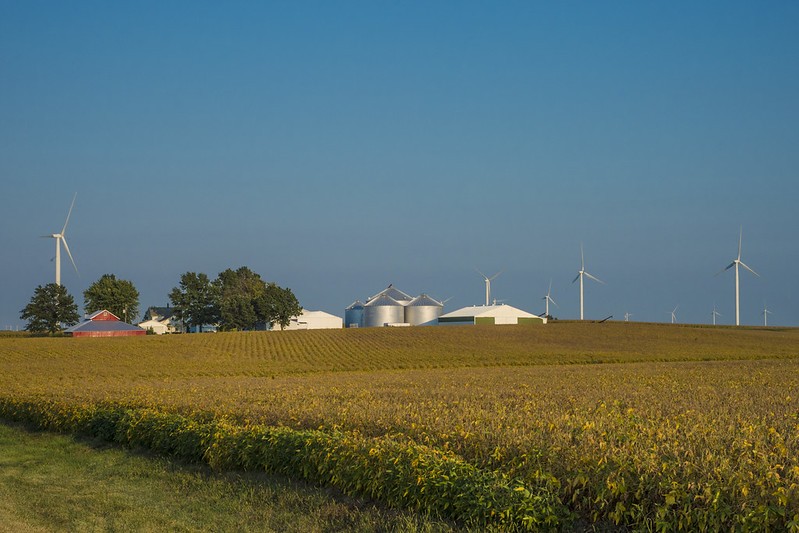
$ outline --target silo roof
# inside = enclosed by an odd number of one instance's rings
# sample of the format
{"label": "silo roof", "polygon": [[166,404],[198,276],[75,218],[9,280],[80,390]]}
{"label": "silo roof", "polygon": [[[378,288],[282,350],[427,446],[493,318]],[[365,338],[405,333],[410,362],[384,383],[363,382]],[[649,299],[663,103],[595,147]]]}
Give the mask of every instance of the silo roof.
{"label": "silo roof", "polygon": [[415,298],[406,305],[408,307],[419,307],[423,306],[438,307],[443,307],[443,303],[440,302],[425,294],[421,294],[421,295]]}
{"label": "silo roof", "polygon": [[373,298],[368,301],[364,306],[365,307],[390,306],[402,306],[402,304],[393,298],[386,294],[379,294]]}
{"label": "silo roof", "polygon": [[357,300],[351,304],[347,307],[346,306],[345,310],[351,310],[360,308],[364,308],[364,304],[359,300]]}
{"label": "silo roof", "polygon": [[394,287],[391,283],[387,288],[375,295],[368,299],[368,303],[375,299],[381,296],[386,295],[395,300],[399,302],[405,302],[409,301],[413,299],[413,297]]}

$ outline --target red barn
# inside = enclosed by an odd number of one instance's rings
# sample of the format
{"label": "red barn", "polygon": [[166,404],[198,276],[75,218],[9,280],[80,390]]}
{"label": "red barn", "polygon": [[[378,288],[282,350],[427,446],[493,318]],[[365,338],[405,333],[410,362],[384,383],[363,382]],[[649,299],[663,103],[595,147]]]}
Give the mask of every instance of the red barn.
{"label": "red barn", "polygon": [[67,329],[63,332],[66,336],[79,337],[116,337],[145,335],[146,331],[139,327],[123,322],[113,314],[106,310],[94,312],[82,322]]}

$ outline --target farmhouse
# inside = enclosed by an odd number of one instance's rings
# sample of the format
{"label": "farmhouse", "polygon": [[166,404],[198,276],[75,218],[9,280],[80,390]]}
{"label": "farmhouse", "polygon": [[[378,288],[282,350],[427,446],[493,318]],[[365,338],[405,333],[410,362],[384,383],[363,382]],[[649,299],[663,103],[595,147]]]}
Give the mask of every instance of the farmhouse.
{"label": "farmhouse", "polygon": [[145,330],[152,329],[155,334],[173,333],[179,333],[184,332],[184,326],[181,321],[176,319],[174,315],[174,308],[166,307],[158,307],[154,306],[148,308],[143,317],[143,321],[137,325]]}
{"label": "farmhouse", "polygon": [[465,307],[443,315],[439,317],[439,324],[444,325],[479,325],[486,324],[490,325],[511,324],[525,324],[532,325],[545,324],[548,320],[544,317],[540,317],[508,305],[502,304],[497,305],[479,306]]}
{"label": "farmhouse", "polygon": [[113,314],[106,310],[98,311],[87,317],[81,322],[65,330],[64,335],[74,337],[115,337],[145,335],[146,331],[140,327],[123,322]]}

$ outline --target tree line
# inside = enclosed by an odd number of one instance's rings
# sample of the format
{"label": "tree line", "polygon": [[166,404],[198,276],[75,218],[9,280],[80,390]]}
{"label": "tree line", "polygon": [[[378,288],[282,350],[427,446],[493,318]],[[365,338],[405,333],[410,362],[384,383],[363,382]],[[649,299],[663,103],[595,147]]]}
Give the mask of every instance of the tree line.
{"label": "tree line", "polygon": [[[204,273],[187,272],[181,275],[180,282],[169,294],[175,318],[183,322],[188,331],[212,324],[224,331],[252,330],[261,325],[271,324],[283,328],[288,325],[292,317],[297,316],[303,311],[292,290],[262,280],[260,275],[243,266],[236,270],[228,269],[222,272],[213,281]],[[54,334],[80,321],[77,304],[64,286],[51,283],[37,286],[29,303],[20,313],[21,319],[27,321],[25,329],[32,332]],[[131,281],[119,279],[113,274],[104,274],[84,291],[84,309],[87,314],[102,310],[107,310],[126,322],[133,323],[139,314],[139,292]]]}

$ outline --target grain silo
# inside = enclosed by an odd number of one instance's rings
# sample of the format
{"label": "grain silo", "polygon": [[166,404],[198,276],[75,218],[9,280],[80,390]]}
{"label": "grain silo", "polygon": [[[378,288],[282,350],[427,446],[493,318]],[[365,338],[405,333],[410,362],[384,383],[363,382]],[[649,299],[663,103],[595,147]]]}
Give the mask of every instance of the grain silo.
{"label": "grain silo", "polygon": [[413,326],[420,325],[437,325],[439,316],[443,313],[443,304],[425,294],[422,294],[415,298],[405,305],[405,321]]}
{"label": "grain silo", "polygon": [[345,309],[345,328],[358,327],[364,327],[364,304],[359,300],[357,300]]}
{"label": "grain silo", "polygon": [[381,327],[390,324],[404,323],[404,306],[399,302],[386,294],[380,294],[369,300],[364,306],[364,327]]}

